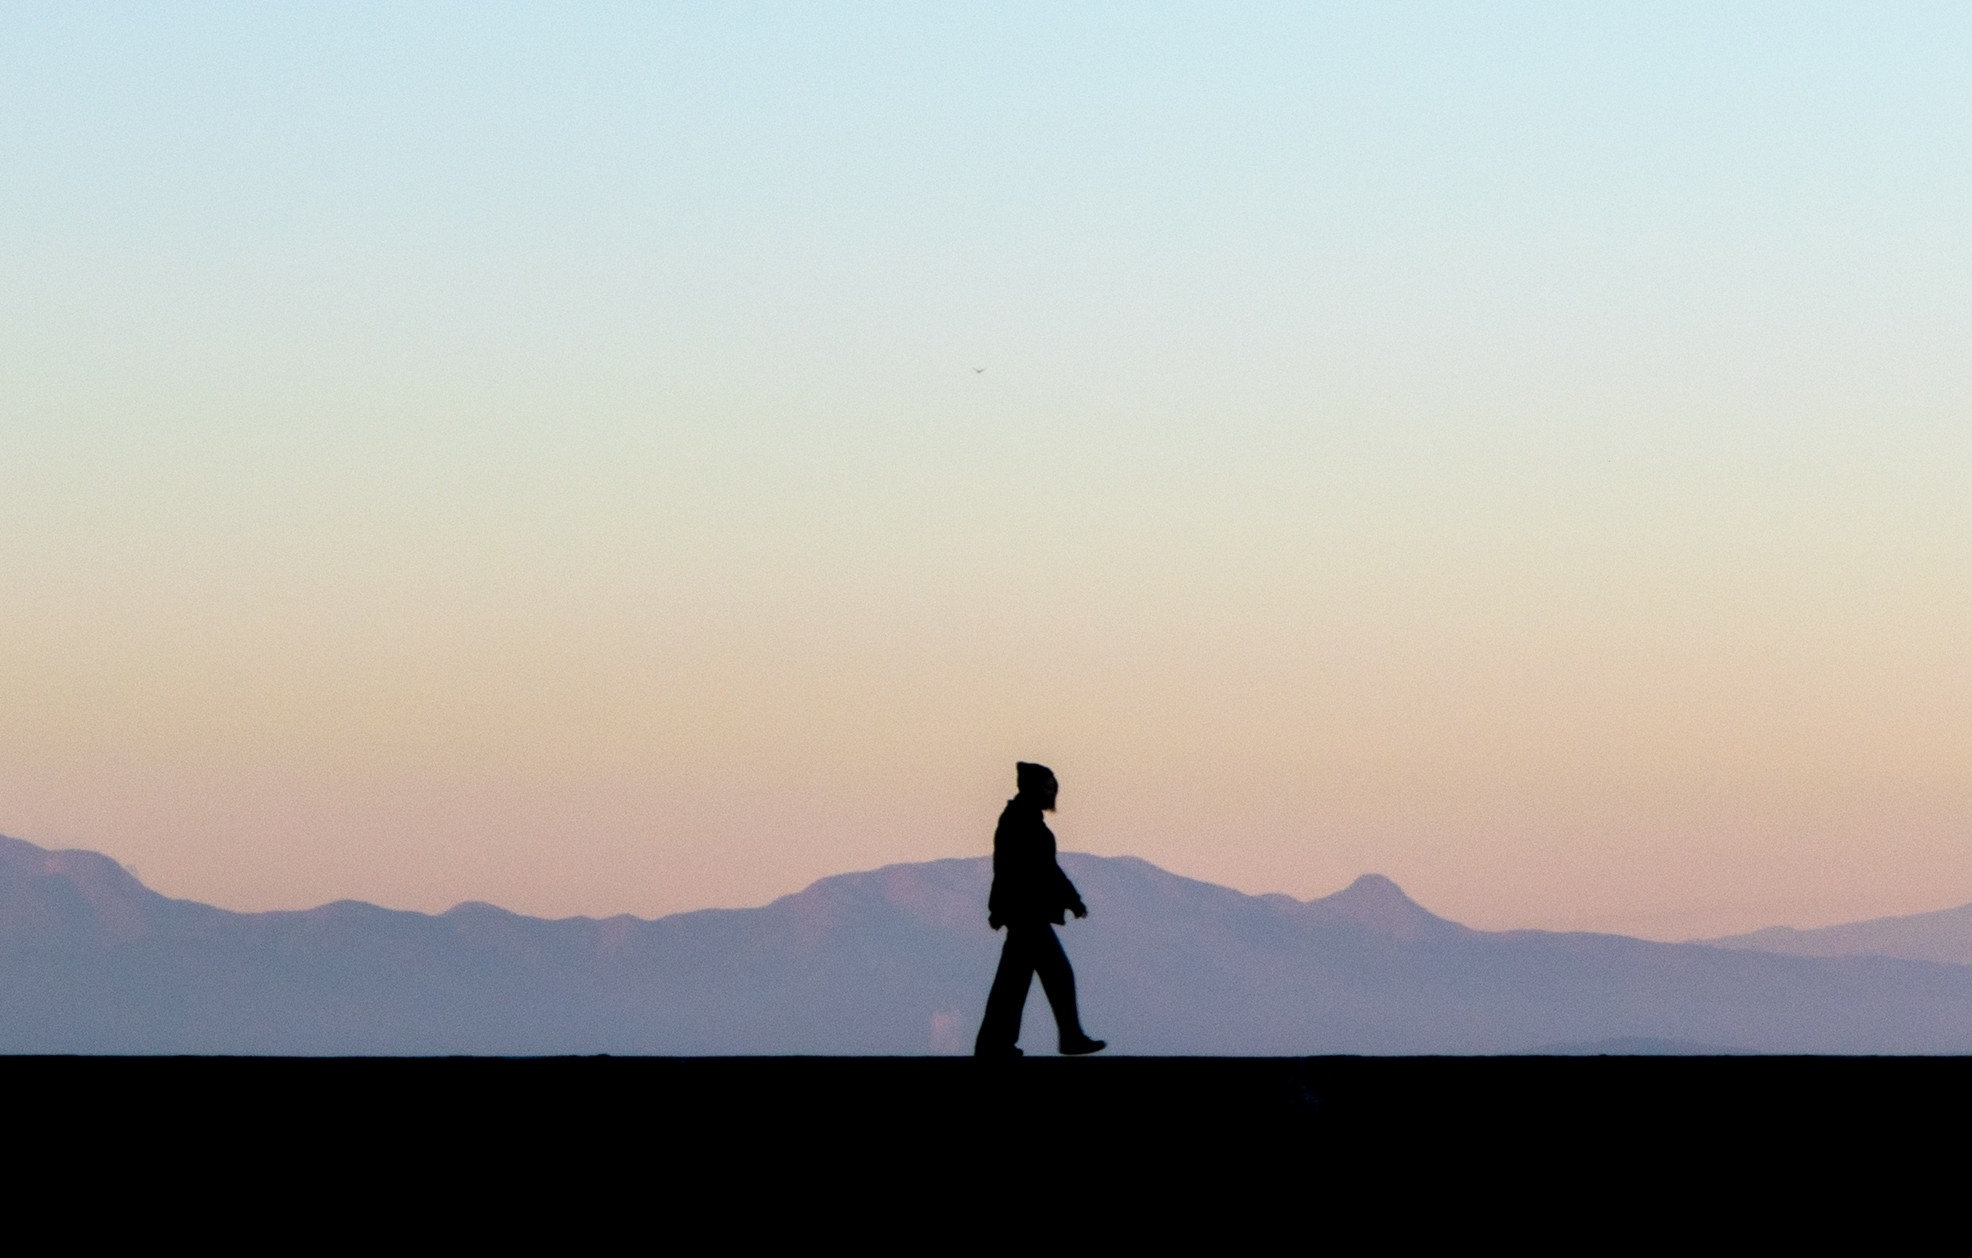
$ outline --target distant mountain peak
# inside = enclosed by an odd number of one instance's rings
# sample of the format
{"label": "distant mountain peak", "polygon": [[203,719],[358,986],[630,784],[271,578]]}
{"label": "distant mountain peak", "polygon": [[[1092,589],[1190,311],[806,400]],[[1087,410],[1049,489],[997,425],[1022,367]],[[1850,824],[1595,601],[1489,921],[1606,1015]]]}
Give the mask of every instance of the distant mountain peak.
{"label": "distant mountain peak", "polygon": [[511,910],[485,901],[476,900],[460,901],[439,916],[450,918],[510,918],[520,916]]}
{"label": "distant mountain peak", "polygon": [[1333,899],[1348,897],[1366,902],[1397,903],[1418,907],[1394,880],[1378,873],[1365,873],[1353,881],[1348,887],[1328,898]]}
{"label": "distant mountain peak", "polygon": [[1467,932],[1468,928],[1437,916],[1414,901],[1392,879],[1379,874],[1369,873],[1360,876],[1344,889],[1329,896],[1308,901],[1300,906],[1299,915],[1316,921],[1347,921],[1392,938],[1405,941]]}
{"label": "distant mountain peak", "polygon": [[153,912],[166,903],[166,898],[146,887],[121,864],[106,855],[81,849],[51,850],[17,839],[0,835],[0,903],[0,923],[11,933],[48,929],[58,917],[70,928],[91,933],[106,941],[131,939],[149,932]]}

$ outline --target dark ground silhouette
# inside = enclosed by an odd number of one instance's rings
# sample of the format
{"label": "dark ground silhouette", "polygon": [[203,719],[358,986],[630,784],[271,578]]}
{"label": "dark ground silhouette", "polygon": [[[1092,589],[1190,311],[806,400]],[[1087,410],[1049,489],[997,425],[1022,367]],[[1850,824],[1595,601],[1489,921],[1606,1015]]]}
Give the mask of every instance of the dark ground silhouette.
{"label": "dark ground silhouette", "polygon": [[431,1246],[490,1231],[509,1242],[532,1226],[564,1239],[609,1227],[671,1230],[696,1217],[733,1236],[785,1229],[810,1246],[837,1236],[914,1236],[963,1250],[974,1231],[998,1248],[1026,1221],[1034,1241],[1110,1249],[1135,1236],[1170,1245],[1170,1229],[1203,1223],[1216,1232],[1265,1225],[1299,1248],[1443,1233],[1452,1243],[1502,1238],[1600,1248],[1658,1226],[1708,1238],[1736,1215],[1764,1239],[1861,1211],[1878,1237],[1959,1201],[1954,1136],[1972,1117],[1967,1061],[1937,1058],[1113,1058],[984,1062],[961,1058],[591,1058],[0,1058],[15,1164],[9,1185],[30,1214],[71,1193],[88,1208],[56,1213],[71,1233],[109,1215],[161,1230],[204,1209],[249,1229],[254,1218],[396,1236],[409,1216],[431,1228]]}

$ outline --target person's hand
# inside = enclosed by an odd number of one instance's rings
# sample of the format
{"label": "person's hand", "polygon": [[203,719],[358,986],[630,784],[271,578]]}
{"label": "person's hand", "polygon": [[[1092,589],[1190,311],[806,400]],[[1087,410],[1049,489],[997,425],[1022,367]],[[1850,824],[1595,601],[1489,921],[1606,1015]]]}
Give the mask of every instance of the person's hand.
{"label": "person's hand", "polygon": [[1082,919],[1088,917],[1088,910],[1085,904],[1079,901],[1070,906],[1070,911],[1075,918]]}

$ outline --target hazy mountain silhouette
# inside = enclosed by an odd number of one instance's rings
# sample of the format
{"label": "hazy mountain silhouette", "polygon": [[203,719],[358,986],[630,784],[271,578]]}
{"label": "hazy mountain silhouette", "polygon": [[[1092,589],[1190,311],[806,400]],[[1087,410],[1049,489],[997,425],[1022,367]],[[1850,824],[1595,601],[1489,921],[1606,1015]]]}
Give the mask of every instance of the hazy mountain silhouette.
{"label": "hazy mountain silhouette", "polygon": [[1880,918],[1813,929],[1778,926],[1744,934],[1704,941],[1716,947],[1755,950],[1789,955],[1822,957],[1871,955],[1972,965],[1972,904],[1919,914]]}
{"label": "hazy mountain silhouette", "polygon": [[[105,856],[0,839],[0,1050],[12,1052],[375,1053],[911,1053],[968,1051],[999,944],[984,922],[988,859],[930,861],[828,878],[758,909],[699,911],[657,919],[536,919],[475,903],[433,916],[344,901],[305,911],[243,914],[157,895]],[[1329,898],[1255,896],[1174,875],[1136,858],[1061,857],[1093,913],[1065,929],[1083,987],[1086,1024],[1126,1054],[1446,1053],[1648,1051],[1972,1052],[1972,967],[1881,957],[1805,957],[1605,935],[1475,931],[1430,914],[1387,879],[1369,875]]]}

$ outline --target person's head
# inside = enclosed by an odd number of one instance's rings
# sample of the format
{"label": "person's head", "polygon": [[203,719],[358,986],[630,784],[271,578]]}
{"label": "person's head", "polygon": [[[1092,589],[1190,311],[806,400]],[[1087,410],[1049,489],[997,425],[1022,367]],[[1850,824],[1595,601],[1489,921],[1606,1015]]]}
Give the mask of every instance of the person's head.
{"label": "person's head", "polygon": [[1043,811],[1053,811],[1058,791],[1058,782],[1052,770],[1043,765],[1026,762],[1017,762],[1017,784],[1019,797],[1030,801]]}

